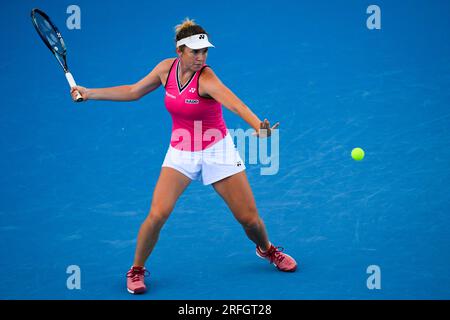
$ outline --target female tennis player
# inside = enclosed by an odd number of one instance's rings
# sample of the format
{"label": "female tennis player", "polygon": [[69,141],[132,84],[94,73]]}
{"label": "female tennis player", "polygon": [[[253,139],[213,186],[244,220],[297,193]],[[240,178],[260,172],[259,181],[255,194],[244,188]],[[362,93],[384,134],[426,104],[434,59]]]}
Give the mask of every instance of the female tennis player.
{"label": "female tennis player", "polygon": [[254,197],[245,172],[245,166],[228,131],[222,115],[222,105],[241,117],[255,130],[255,135],[261,138],[270,136],[272,131],[278,127],[278,123],[271,127],[268,120],[261,121],[237,96],[220,81],[211,68],[205,65],[209,47],[215,47],[209,42],[207,32],[192,20],[186,19],[181,24],[176,26],[176,49],[177,57],[163,60],[145,77],[134,84],[108,88],[92,89],[78,86],[71,89],[72,98],[76,100],[76,91],[80,92],[84,100],[134,101],[163,85],[165,88],[165,105],[171,115],[173,123],[171,139],[153,195],[150,211],[139,230],[133,266],[127,273],[127,288],[130,293],[136,294],[146,292],[144,278],[148,273],[145,268],[145,263],[155,246],[161,229],[171,213],[177,200],[192,180],[200,180],[205,185],[212,185],[216,192],[224,199],[234,216],[244,229],[249,239],[255,243],[257,256],[266,259],[282,271],[292,272],[296,270],[298,264],[292,257],[282,252],[283,248],[275,246],[269,241],[265,226],[258,213]]}

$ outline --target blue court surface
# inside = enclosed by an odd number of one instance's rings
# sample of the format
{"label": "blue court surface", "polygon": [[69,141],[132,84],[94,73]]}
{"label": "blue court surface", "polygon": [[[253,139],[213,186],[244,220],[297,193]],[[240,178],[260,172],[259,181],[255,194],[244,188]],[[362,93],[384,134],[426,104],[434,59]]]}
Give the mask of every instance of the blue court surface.
{"label": "blue court surface", "polygon": [[[450,75],[450,2],[446,1],[240,1],[154,1],[134,0],[20,1],[2,2],[0,79],[2,88],[1,111],[0,299],[351,299],[450,299],[450,293]],[[216,73],[261,119],[267,118],[273,123],[279,121],[279,170],[274,175],[262,175],[265,163],[247,164],[247,174],[272,243],[282,247],[300,263],[297,273],[282,273],[255,255],[254,246],[213,188],[194,181],[180,198],[147,264],[149,292],[136,297],[127,293],[125,274],[132,262],[138,229],[147,216],[153,192],[170,139],[171,119],[163,103],[163,87],[136,102],[89,101],[78,105],[70,100],[69,86],[60,67],[31,25],[30,12],[35,6],[47,12],[58,26],[68,47],[68,64],[78,84],[91,88],[131,84],[145,76],[161,60],[175,56],[173,27],[189,16],[207,30],[214,45],[207,62]],[[80,30],[67,28],[68,6],[75,5],[81,10]],[[248,130],[249,125],[225,108],[224,115],[228,128]],[[79,289],[69,289],[70,265],[79,268]],[[380,29],[369,29],[375,11],[367,12],[369,5],[378,5]],[[355,162],[349,154],[354,147],[364,148],[365,159]]]}

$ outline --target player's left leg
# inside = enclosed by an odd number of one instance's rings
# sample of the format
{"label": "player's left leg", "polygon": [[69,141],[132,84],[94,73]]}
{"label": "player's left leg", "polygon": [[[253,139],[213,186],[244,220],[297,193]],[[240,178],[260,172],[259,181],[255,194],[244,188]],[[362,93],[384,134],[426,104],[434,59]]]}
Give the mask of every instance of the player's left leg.
{"label": "player's left leg", "polygon": [[268,250],[270,246],[266,229],[262,220],[259,216],[253,194],[247,179],[245,171],[240,172],[212,184],[217,193],[224,199],[237,221],[241,224],[250,240],[251,240],[258,246],[264,250]]}
{"label": "player's left leg", "polygon": [[297,265],[294,259],[288,255],[281,252],[283,248],[275,247],[269,242],[267,232],[263,221],[259,216],[254,197],[246,175],[245,170],[238,173],[213,183],[213,186],[216,191],[225,201],[235,217],[244,229],[247,235],[257,246],[256,252],[259,257],[267,259],[277,267],[280,271],[295,271]]}

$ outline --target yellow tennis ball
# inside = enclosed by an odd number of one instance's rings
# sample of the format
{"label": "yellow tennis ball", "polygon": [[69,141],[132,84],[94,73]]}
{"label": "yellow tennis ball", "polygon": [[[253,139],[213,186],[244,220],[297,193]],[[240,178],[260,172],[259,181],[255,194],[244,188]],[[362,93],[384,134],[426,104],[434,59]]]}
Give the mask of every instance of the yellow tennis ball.
{"label": "yellow tennis ball", "polygon": [[351,153],[352,158],[357,161],[361,161],[363,159],[365,154],[363,149],[359,148],[354,148]]}

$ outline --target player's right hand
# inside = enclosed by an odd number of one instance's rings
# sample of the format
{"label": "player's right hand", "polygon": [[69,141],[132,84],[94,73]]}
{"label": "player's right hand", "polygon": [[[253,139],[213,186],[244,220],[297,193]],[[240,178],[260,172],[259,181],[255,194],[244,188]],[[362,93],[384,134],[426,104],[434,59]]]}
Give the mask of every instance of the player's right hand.
{"label": "player's right hand", "polygon": [[82,97],[84,102],[88,100],[87,88],[80,86],[74,86],[76,87],[72,87],[70,92],[73,100],[76,101],[77,101],[77,91]]}

